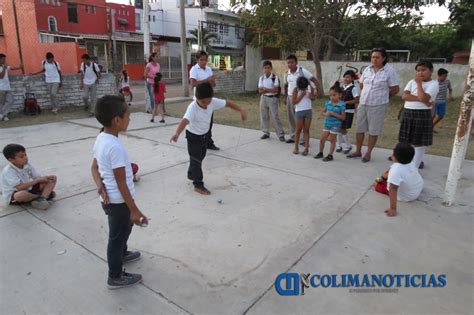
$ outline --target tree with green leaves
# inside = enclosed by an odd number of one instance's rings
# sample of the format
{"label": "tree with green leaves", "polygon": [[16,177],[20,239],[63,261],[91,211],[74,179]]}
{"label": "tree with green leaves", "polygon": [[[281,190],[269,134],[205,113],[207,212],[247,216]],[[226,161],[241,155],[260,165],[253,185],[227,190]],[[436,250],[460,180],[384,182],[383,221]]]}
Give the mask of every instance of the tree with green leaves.
{"label": "tree with green leaves", "polygon": [[[193,44],[197,44],[200,42],[203,48],[203,49],[208,46],[209,46],[210,42],[212,39],[216,39],[218,38],[218,34],[211,32],[209,32],[206,28],[202,28],[200,33],[197,28],[195,29],[189,30],[188,33],[192,36],[188,38],[188,43]],[[199,36],[201,37],[199,40]]]}
{"label": "tree with green leaves", "polygon": [[[269,45],[279,47],[287,51],[306,49],[311,51],[316,69],[317,77],[322,78],[321,65],[320,61],[323,53],[330,55],[335,47],[344,47],[353,41],[359,31],[360,26],[367,28],[380,28],[378,17],[391,18],[392,27],[395,28],[412,16],[414,12],[419,11],[424,2],[416,0],[410,1],[399,0],[387,1],[368,0],[363,2],[353,0],[339,1],[313,0],[232,0],[235,9],[240,11],[243,25],[250,29],[253,34],[248,40],[255,46]],[[365,17],[357,21],[365,23],[361,25],[350,23],[353,16]]]}

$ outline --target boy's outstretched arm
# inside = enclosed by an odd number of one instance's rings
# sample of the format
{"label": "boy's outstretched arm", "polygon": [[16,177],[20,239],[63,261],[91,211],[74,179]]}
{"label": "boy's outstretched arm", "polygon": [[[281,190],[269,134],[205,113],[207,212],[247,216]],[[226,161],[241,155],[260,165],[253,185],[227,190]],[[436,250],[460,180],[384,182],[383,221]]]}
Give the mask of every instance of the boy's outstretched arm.
{"label": "boy's outstretched arm", "polygon": [[93,179],[97,187],[98,194],[100,195],[104,204],[108,204],[109,202],[108,196],[104,185],[102,179],[98,170],[98,166],[97,161],[94,157],[91,167],[91,171]]}
{"label": "boy's outstretched arm", "polygon": [[390,204],[390,208],[385,210],[385,212],[387,215],[388,216],[396,216],[397,214],[397,202],[398,186],[391,183],[389,185],[389,192]]}
{"label": "boy's outstretched arm", "polygon": [[120,167],[113,170],[114,176],[117,183],[118,188],[126,204],[130,210],[130,217],[131,221],[135,224],[140,225],[140,218],[145,217],[138,208],[128,188],[126,181],[126,174],[125,167]]}
{"label": "boy's outstretched arm", "polygon": [[170,142],[177,142],[179,136],[183,131],[189,123],[189,120],[185,118],[183,118],[179,124],[175,133],[172,137],[171,136]]}
{"label": "boy's outstretched arm", "polygon": [[226,107],[228,107],[235,111],[236,111],[240,112],[242,121],[247,119],[247,114],[246,110],[240,107],[233,101],[226,100]]}

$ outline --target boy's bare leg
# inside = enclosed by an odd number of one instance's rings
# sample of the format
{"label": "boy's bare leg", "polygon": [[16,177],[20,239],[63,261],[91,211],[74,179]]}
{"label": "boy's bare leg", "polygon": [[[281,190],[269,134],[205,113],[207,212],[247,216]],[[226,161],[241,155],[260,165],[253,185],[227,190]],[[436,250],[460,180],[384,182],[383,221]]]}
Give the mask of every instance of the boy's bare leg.
{"label": "boy's bare leg", "polygon": [[41,196],[45,198],[46,200],[50,195],[51,193],[54,189],[56,185],[57,181],[57,180],[56,176],[52,176],[52,178],[47,182],[49,183],[44,184],[44,187],[42,184],[41,195]]}
{"label": "boy's bare leg", "polygon": [[16,202],[21,203],[27,203],[32,201],[38,198],[38,196],[37,194],[33,194],[28,191],[19,191],[14,193],[14,198],[12,199]]}

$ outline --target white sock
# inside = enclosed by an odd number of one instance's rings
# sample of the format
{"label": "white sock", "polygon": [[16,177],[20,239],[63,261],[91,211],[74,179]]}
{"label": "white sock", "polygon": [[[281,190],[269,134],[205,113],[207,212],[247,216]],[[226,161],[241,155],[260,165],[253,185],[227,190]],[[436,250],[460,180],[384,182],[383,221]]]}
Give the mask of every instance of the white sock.
{"label": "white sock", "polygon": [[348,134],[344,134],[346,135],[341,135],[342,138],[344,143],[345,143],[345,148],[347,149],[351,147],[351,144],[350,139]]}
{"label": "white sock", "polygon": [[343,139],[341,134],[338,134],[337,137],[337,148],[342,147]]}
{"label": "white sock", "polygon": [[413,160],[414,163],[417,168],[419,167],[423,159],[423,157],[426,151],[427,146],[421,146],[419,147],[415,147],[415,154]]}

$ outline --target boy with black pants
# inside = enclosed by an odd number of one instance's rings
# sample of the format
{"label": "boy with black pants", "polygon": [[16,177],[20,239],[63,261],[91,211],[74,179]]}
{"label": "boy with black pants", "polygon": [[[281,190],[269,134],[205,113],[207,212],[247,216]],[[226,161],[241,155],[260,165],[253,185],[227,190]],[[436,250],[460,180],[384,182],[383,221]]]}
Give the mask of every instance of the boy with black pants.
{"label": "boy with black pants", "polygon": [[107,284],[110,289],[114,289],[129,286],[140,282],[143,277],[139,274],[126,273],[122,268],[123,264],[139,258],[141,252],[131,252],[127,250],[127,242],[134,223],[138,225],[148,221],[135,204],[135,192],[133,180],[133,173],[127,151],[118,137],[119,133],[127,130],[130,119],[130,109],[121,96],[103,96],[97,103],[95,110],[96,119],[104,126],[104,131],[99,134],[94,145],[94,157],[91,169],[93,178],[96,184],[102,203],[102,208],[108,216],[109,236],[107,251],[107,258],[109,270]]}
{"label": "boy with black pants", "polygon": [[188,170],[188,179],[192,180],[194,185],[194,191],[204,195],[209,195],[210,191],[205,188],[203,181],[202,163],[205,157],[207,149],[208,133],[210,126],[211,120],[214,110],[227,107],[240,112],[242,120],[246,120],[247,114],[245,110],[241,108],[234,102],[216,98],[213,97],[213,90],[212,85],[208,82],[197,84],[195,94],[195,99],[188,107],[174,135],[172,136],[170,141],[177,142],[180,134],[186,127],[186,136],[188,148],[188,152],[190,156],[190,164]]}

